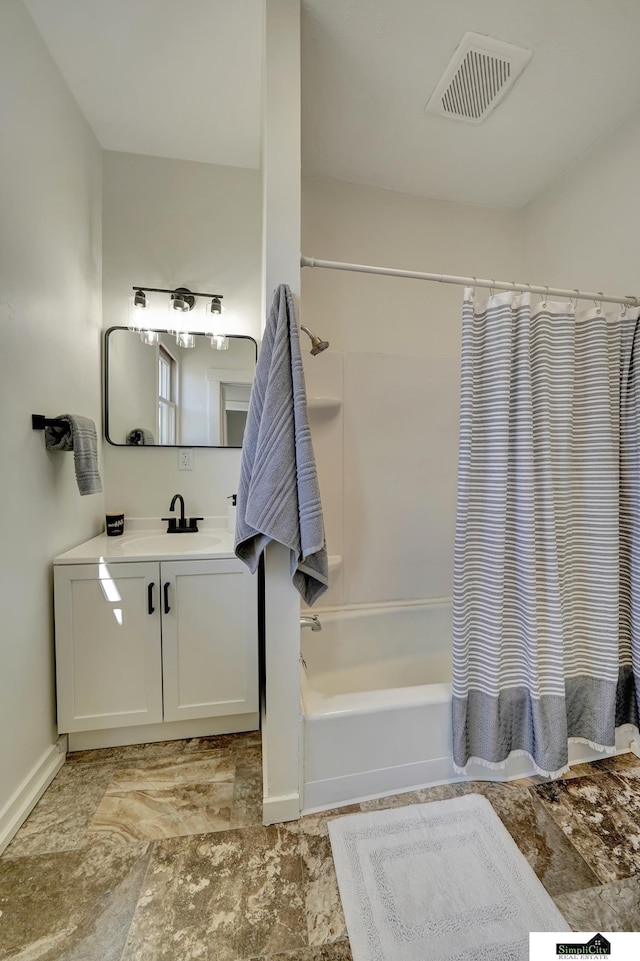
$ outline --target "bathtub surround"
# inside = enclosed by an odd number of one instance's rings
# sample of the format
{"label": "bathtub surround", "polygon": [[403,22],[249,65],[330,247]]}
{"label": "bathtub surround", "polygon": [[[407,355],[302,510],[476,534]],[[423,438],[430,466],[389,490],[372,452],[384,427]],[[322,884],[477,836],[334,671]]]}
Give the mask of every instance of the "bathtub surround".
{"label": "bathtub surround", "polygon": [[569,927],[486,798],[473,794],[457,798],[347,816],[327,822],[333,856],[354,961],[425,961],[442,961],[459,956],[483,958],[489,956],[529,959],[529,931],[571,931]]}
{"label": "bathtub surround", "polygon": [[[637,720],[630,639],[621,623],[619,640],[619,576],[625,565],[619,557],[619,498],[621,337],[633,341],[636,322],[605,314],[599,305],[577,313],[573,304],[542,302],[532,310],[529,295],[500,294],[474,304],[472,289],[466,291],[463,312],[460,453],[454,577],[453,758],[460,774],[472,758],[499,768],[514,751],[530,756],[539,774],[555,777],[568,768],[568,738],[602,750],[614,748],[616,725]],[[620,670],[620,684],[630,681],[631,691],[619,691],[619,704],[634,704],[631,713],[619,717],[616,697]]]}
{"label": "bathtub surround", "polygon": [[307,411],[306,392],[295,309],[290,288],[281,284],[274,293],[256,369],[244,436],[238,492],[235,537],[235,553],[255,574],[261,555],[270,542],[275,541],[289,549],[292,582],[305,602],[311,606],[326,590],[328,585],[328,562],[316,468]]}
{"label": "bathtub surround", "polygon": [[[305,376],[309,396],[336,397],[343,405],[332,417],[312,414],[311,424],[330,554],[341,555],[343,564],[318,604],[325,608],[451,597],[452,585],[458,431],[461,288],[339,271],[302,269],[301,322],[330,341],[330,348],[314,359],[305,353]],[[522,278],[528,274],[521,260],[517,211],[438,202],[392,191],[303,177],[302,250],[319,258],[475,275]]]}

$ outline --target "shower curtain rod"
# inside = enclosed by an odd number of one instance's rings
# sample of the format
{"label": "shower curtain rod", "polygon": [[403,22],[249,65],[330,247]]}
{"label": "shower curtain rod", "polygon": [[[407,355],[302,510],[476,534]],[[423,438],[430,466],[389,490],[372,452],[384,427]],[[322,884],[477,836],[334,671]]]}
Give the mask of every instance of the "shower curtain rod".
{"label": "shower curtain rod", "polygon": [[301,255],[300,260],[301,267],[317,267],[382,275],[474,287],[480,287],[501,290],[529,292],[544,295],[546,299],[550,296],[574,299],[593,300],[596,304],[605,302],[634,307],[640,306],[640,298],[630,295],[622,297],[605,294],[601,292],[590,292],[577,289],[566,289],[479,278],[430,273],[350,263],[322,260]]}

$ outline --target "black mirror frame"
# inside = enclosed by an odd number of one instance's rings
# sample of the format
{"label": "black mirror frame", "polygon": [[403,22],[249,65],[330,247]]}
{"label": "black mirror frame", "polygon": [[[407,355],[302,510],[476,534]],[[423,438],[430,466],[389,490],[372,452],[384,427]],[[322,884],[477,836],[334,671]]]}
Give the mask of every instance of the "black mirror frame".
{"label": "black mirror frame", "polygon": [[[105,331],[104,342],[104,385],[103,398],[104,408],[103,412],[104,434],[105,440],[112,446],[125,448],[129,450],[138,449],[170,450],[182,447],[217,450],[240,450],[241,447],[226,445],[172,444],[134,445],[120,444],[111,440],[109,434],[109,335],[116,331],[131,331],[127,326],[117,325],[109,328]],[[255,360],[257,364],[258,348],[257,340],[249,335],[227,334],[227,336],[235,340],[245,340],[253,343],[255,350]],[[191,331],[194,335],[211,336],[205,332]],[[156,329],[161,333],[166,333],[166,329]]]}

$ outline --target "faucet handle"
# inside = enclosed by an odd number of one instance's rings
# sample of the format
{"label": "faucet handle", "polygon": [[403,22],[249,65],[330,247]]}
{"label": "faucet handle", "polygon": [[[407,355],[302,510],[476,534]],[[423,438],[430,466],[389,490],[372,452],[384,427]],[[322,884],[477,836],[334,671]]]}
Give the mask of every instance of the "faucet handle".
{"label": "faucet handle", "polygon": [[188,522],[188,529],[194,532],[198,532],[198,521],[205,519],[202,517],[191,517]]}
{"label": "faucet handle", "polygon": [[177,529],[177,519],[174,517],[165,517],[160,519],[165,522],[168,522],[168,526],[167,533],[175,532]]}

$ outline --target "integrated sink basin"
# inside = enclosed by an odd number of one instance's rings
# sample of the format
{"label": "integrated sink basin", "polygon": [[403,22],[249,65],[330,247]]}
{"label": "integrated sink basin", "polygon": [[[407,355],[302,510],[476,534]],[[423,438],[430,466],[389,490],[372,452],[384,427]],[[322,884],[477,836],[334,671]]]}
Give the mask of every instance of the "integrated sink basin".
{"label": "integrated sink basin", "polygon": [[221,544],[221,537],[205,532],[175,534],[159,533],[129,537],[117,546],[124,554],[131,555],[167,554],[174,555],[178,553],[207,553]]}

